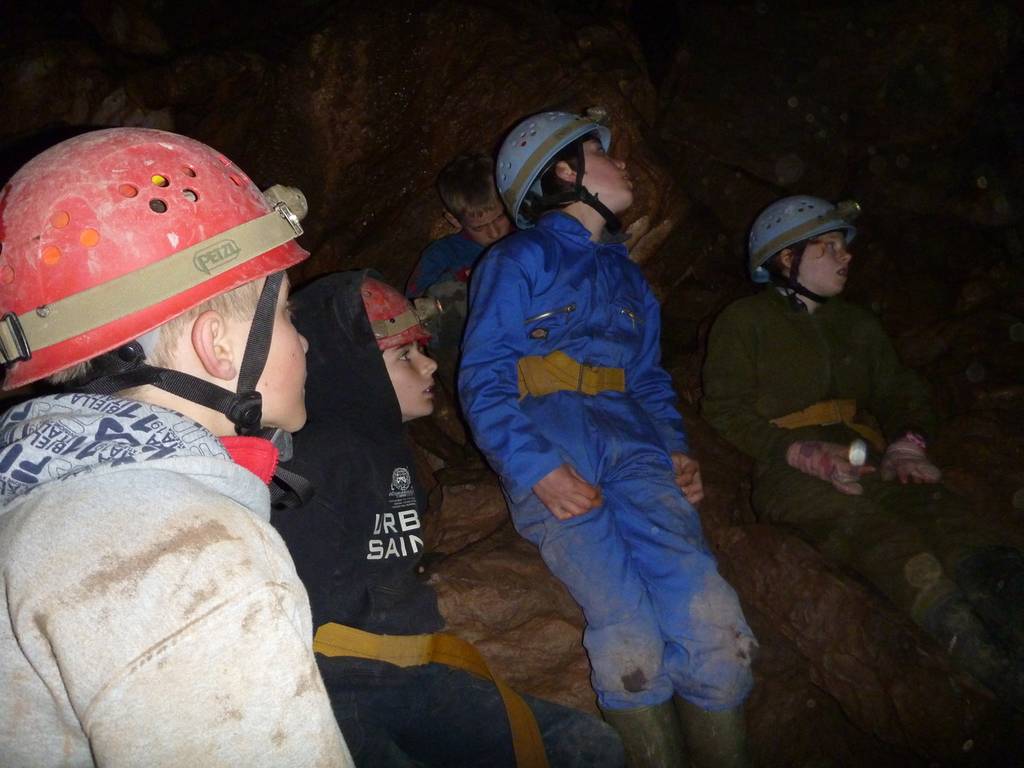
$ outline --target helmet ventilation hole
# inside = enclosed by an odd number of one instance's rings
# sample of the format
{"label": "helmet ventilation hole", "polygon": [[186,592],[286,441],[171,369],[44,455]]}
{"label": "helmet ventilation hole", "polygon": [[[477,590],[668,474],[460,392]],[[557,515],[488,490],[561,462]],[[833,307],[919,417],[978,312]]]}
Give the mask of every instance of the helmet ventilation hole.
{"label": "helmet ventilation hole", "polygon": [[186,166],[181,170],[185,175],[192,178],[196,177],[197,173],[196,173],[195,169],[190,166]]}
{"label": "helmet ventilation hole", "polygon": [[60,211],[55,213],[51,216],[50,223],[54,228],[61,229],[67,226],[70,222],[70,215],[65,211]]}
{"label": "helmet ventilation hole", "polygon": [[239,177],[234,174],[230,174],[229,177],[232,182],[235,186],[241,187],[242,183]]}
{"label": "helmet ventilation hole", "polygon": [[182,190],[182,194],[185,199],[191,202],[197,202],[199,197],[197,193],[191,189],[187,188]]}
{"label": "helmet ventilation hole", "polygon": [[90,228],[86,228],[80,233],[79,240],[82,245],[86,247],[94,247],[100,242],[100,234],[96,229]]}
{"label": "helmet ventilation hole", "polygon": [[149,202],[150,209],[156,213],[160,214],[164,213],[169,209],[165,201],[160,199],[151,199]]}
{"label": "helmet ventilation hole", "polygon": [[61,252],[59,248],[51,245],[44,248],[42,252],[42,259],[44,263],[49,266],[57,265],[61,258]]}
{"label": "helmet ventilation hole", "polygon": [[13,268],[6,264],[0,267],[0,284],[10,285],[14,280],[15,274]]}
{"label": "helmet ventilation hole", "polygon": [[159,187],[164,188],[168,187],[170,183],[167,177],[160,174],[155,174],[151,177],[151,181],[153,185]]}
{"label": "helmet ventilation hole", "polygon": [[118,189],[119,194],[127,198],[132,198],[138,195],[138,189],[134,185],[128,184],[121,184]]}

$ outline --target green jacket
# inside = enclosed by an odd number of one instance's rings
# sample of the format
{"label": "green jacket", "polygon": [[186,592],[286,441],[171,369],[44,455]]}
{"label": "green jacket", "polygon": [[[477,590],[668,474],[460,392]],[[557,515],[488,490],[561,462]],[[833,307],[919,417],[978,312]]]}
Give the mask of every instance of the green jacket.
{"label": "green jacket", "polygon": [[763,464],[784,461],[786,449],[793,441],[815,439],[847,443],[858,435],[844,425],[785,429],[774,426],[770,420],[805,408],[819,401],[833,399],[856,399],[860,413],[866,411],[876,420],[889,441],[909,430],[928,435],[934,431],[936,419],[929,402],[929,391],[918,376],[901,363],[890,341],[877,319],[870,312],[834,297],[810,313],[793,309],[788,299],[772,286],[755,295],[736,301],[724,309],[711,330],[703,376],[702,414],[731,443]]}

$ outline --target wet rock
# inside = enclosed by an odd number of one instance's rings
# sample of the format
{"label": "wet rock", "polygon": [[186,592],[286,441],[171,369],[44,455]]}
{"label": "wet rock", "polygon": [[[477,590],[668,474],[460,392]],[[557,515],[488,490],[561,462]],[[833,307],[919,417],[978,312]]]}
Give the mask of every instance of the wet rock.
{"label": "wet rock", "polygon": [[913,625],[848,576],[839,573],[805,543],[774,527],[753,525],[722,530],[717,536],[727,576],[745,598],[773,619],[773,625],[797,647],[810,667],[812,680],[835,698],[851,721],[883,742],[941,761],[956,755],[966,739],[985,740],[989,749],[996,749],[999,731],[993,733],[992,706],[986,694],[948,670],[941,654]]}
{"label": "wet rock", "polygon": [[428,549],[448,555],[454,554],[490,536],[509,523],[509,515],[495,477],[489,473],[481,473],[478,483],[442,485],[443,499],[438,513],[425,524],[426,532],[425,540]]}
{"label": "wet rock", "polygon": [[170,52],[170,47],[162,31],[157,23],[149,14],[141,3],[124,2],[113,2],[113,0],[89,0],[83,4],[83,13],[100,35],[108,46],[132,54],[151,56],[161,56]]}
{"label": "wet rock", "polygon": [[[583,621],[579,609],[560,583],[548,573],[534,547],[521,538],[509,524],[468,549],[446,558],[438,567],[431,581],[438,590],[440,609],[447,622],[447,629],[475,643],[484,654],[491,668],[518,690],[596,713],[594,694],[589,684],[589,666],[581,644]],[[491,487],[491,503],[505,509],[500,495]]]}
{"label": "wet rock", "polygon": [[991,280],[983,276],[972,279],[965,283],[961,288],[956,307],[956,311],[962,313],[971,311],[988,302],[998,294],[998,290]]}

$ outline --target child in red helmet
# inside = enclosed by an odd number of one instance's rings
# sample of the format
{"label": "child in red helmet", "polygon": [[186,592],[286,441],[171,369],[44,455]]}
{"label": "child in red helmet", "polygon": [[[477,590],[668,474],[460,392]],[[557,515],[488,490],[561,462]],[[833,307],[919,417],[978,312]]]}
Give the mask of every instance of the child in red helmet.
{"label": "child in red helmet", "polygon": [[286,541],[310,596],[317,636],[317,659],[342,730],[359,765],[439,766],[505,766],[531,764],[520,752],[524,731],[535,733],[537,746],[553,766],[621,766],[624,754],[616,734],[598,719],[572,709],[529,697],[520,711],[529,717],[528,727],[509,726],[502,695],[494,683],[446,663],[431,662],[402,667],[386,655],[367,658],[354,650],[366,636],[375,647],[389,638],[431,637],[468,646],[449,635],[429,635],[443,628],[433,588],[417,574],[424,547],[421,525],[427,497],[415,477],[414,459],[401,424],[429,414],[433,407],[433,375],[437,366],[420,348],[429,337],[411,303],[368,271],[331,274],[301,289],[293,299],[296,326],[311,340],[308,384],[309,424],[294,436],[294,458],[288,466],[314,482],[317,495],[300,509],[275,512],[272,521]]}
{"label": "child in red helmet", "polygon": [[431,337],[422,324],[411,303],[395,289],[372,277],[365,277],[360,290],[364,307],[379,348],[398,403],[403,422],[430,415],[434,408],[434,374],[438,367],[436,362],[424,353],[423,346]]}
{"label": "child in red helmet", "polygon": [[24,165],[0,192],[0,347],[7,390],[48,377],[69,390],[15,405],[0,420],[0,705],[0,765],[143,765],[350,766],[352,759],[336,724],[308,642],[312,631],[308,599],[281,538],[269,524],[268,482],[277,462],[277,449],[260,435],[263,427],[297,430],[304,422],[305,340],[289,321],[285,269],[309,256],[295,241],[304,204],[300,193],[265,197],[240,169],[209,146],[162,131],[123,128],[91,132],[59,144]]}

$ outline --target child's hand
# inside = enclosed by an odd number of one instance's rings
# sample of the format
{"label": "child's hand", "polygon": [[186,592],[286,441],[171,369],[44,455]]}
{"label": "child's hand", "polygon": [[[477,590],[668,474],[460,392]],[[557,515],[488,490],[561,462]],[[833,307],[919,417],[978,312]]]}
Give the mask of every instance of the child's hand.
{"label": "child's hand", "polygon": [[564,464],[548,474],[533,486],[533,491],[555,517],[560,520],[566,520],[584,514],[592,509],[599,507],[603,502],[602,495],[599,487],[592,485],[583,479],[571,465]]}
{"label": "child's hand", "polygon": [[890,480],[898,478],[901,483],[905,484],[909,482],[920,483],[938,483],[941,479],[941,470],[928,460],[921,438],[912,438],[906,436],[889,444],[881,463],[881,471],[883,480]]}
{"label": "child's hand", "polygon": [[831,483],[836,490],[848,495],[859,495],[863,493],[863,486],[858,482],[862,476],[875,471],[874,467],[870,465],[855,466],[849,462],[849,446],[819,441],[796,441],[788,447],[786,455],[787,463],[794,468],[805,473]]}
{"label": "child's hand", "polygon": [[673,452],[671,455],[676,483],[690,504],[695,505],[701,501],[704,497],[702,482],[700,473],[699,462],[680,452]]}

